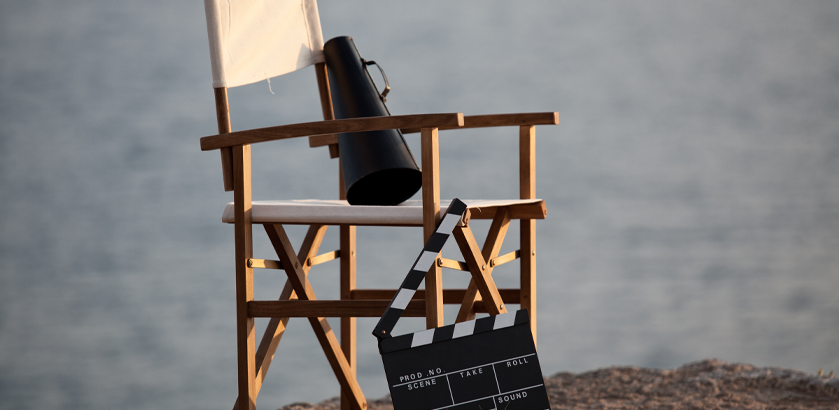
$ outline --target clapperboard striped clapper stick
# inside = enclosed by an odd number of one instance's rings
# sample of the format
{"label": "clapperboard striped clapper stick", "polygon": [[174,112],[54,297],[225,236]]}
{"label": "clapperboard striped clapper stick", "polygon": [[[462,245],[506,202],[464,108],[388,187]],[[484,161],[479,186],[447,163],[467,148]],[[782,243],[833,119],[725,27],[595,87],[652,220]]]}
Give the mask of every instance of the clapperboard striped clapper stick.
{"label": "clapperboard striped clapper stick", "polygon": [[455,198],[433,235],[431,236],[374,330],[376,336],[395,410],[473,409],[478,410],[544,410],[550,407],[529,323],[528,310],[521,310],[393,337],[391,332],[453,230],[460,223],[467,208],[463,202]]}

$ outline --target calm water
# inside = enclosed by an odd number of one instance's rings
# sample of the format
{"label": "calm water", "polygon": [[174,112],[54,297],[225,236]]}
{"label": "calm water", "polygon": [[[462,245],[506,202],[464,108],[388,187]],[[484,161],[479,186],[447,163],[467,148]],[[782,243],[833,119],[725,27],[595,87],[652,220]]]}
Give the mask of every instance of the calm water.
{"label": "calm water", "polygon": [[[507,2],[402,2],[321,0],[324,37],[352,34],[364,56],[382,63],[394,89],[388,100],[393,113],[560,111],[561,126],[538,128],[538,195],[548,201],[549,218],[539,225],[539,344],[544,373],[589,370],[616,364],[668,368],[708,357],[805,370],[839,370],[839,5],[830,1],[584,2],[531,2],[515,8]],[[232,196],[222,191],[218,154],[199,151],[198,138],[216,132],[203,10],[201,2],[47,1],[4,1],[0,7],[0,400],[3,408],[231,408],[236,395],[231,227],[219,223],[222,207]],[[443,197],[514,197],[516,164],[506,157],[516,146],[516,129],[441,134]],[[255,147],[255,199],[337,196],[337,163],[302,140]],[[265,409],[296,401],[318,401],[338,394],[338,387],[306,321],[293,320],[258,402]],[[310,69],[271,81],[272,95],[265,82],[230,91],[235,130],[319,119],[314,76]],[[360,229],[359,286],[398,285],[422,240],[410,229]],[[387,390],[369,319],[359,321],[359,380],[368,397],[382,397]],[[321,298],[336,296],[336,267],[325,265],[312,270],[313,285]],[[274,298],[282,285],[282,274],[257,272],[257,298]],[[265,241],[256,244],[256,257],[273,258]],[[515,275],[501,268],[495,274],[503,287]],[[455,284],[464,278],[450,272],[445,281]],[[407,331],[422,325],[410,319],[402,328]],[[337,246],[333,236],[323,249]]]}

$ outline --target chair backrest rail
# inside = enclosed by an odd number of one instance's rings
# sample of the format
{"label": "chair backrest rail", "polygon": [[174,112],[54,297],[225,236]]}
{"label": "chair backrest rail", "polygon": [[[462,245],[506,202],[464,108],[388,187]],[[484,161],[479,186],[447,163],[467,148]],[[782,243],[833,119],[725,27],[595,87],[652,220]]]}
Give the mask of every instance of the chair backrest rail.
{"label": "chair backrest rail", "polygon": [[[230,119],[228,95],[226,87],[214,88],[215,104],[218,128],[219,134],[226,134],[232,131]],[[233,156],[232,149],[228,147],[220,149],[224,188],[225,191],[233,191]]]}

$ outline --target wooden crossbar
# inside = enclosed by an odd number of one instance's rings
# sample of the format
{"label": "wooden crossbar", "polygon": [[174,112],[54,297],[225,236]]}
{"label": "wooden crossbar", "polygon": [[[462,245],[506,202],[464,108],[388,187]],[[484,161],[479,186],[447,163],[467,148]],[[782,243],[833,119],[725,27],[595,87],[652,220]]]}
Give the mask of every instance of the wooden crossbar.
{"label": "wooden crossbar", "polygon": [[310,258],[305,261],[308,266],[314,266],[330,261],[340,258],[340,250],[334,250],[336,251],[329,252]]}
{"label": "wooden crossbar", "polygon": [[461,271],[469,271],[468,265],[464,262],[451,259],[444,258],[440,257],[442,258],[438,258],[438,265],[444,268]]}
{"label": "wooden crossbar", "polygon": [[[248,260],[248,267],[267,269],[275,269],[282,270],[284,269],[281,261],[276,260],[258,259],[252,258]],[[329,252],[306,259],[304,264],[309,267],[314,266],[333,260],[340,258],[340,250],[334,250],[336,251]]]}
{"label": "wooden crossbar", "polygon": [[[326,301],[322,300],[308,301],[254,301],[248,303],[248,314],[253,317],[310,317],[316,315],[320,317],[381,317],[391,300],[362,300],[340,301]],[[425,300],[420,301],[411,301],[402,316],[419,317],[425,317]]]}
{"label": "wooden crossbar", "polygon": [[[271,269],[282,270],[283,268],[281,261],[276,260],[260,259],[253,258],[248,260],[248,266],[253,268],[262,269]],[[325,253],[312,258],[306,259],[305,265],[310,267],[340,258],[340,250],[334,251]],[[449,269],[469,272],[468,266],[465,262],[441,257],[438,260],[438,266]],[[520,257],[520,250],[517,250],[489,260],[489,266],[496,267],[502,265],[517,259]]]}
{"label": "wooden crossbar", "polygon": [[494,258],[490,259],[489,263],[491,267],[496,267],[507,263],[520,258],[520,250],[516,250],[516,251],[508,253],[504,255]]}
{"label": "wooden crossbar", "polygon": [[[351,300],[391,300],[395,294],[396,289],[356,289],[351,292]],[[461,304],[463,298],[468,289],[443,289],[443,300],[444,304]],[[518,288],[499,288],[498,291],[502,298],[507,303],[519,303],[520,292]],[[418,289],[411,300],[425,300],[425,289]]]}
{"label": "wooden crossbar", "polygon": [[[444,268],[461,271],[469,271],[468,265],[464,262],[451,259],[443,258],[438,258],[438,265]],[[496,267],[520,258],[520,250],[517,250],[489,260],[489,266]]]}
{"label": "wooden crossbar", "polygon": [[[315,315],[322,317],[381,317],[390,302],[390,298],[386,300],[317,300],[313,301],[299,300],[267,301],[252,301],[248,303],[248,313],[250,317],[273,318],[308,317]],[[407,317],[425,317],[425,299],[420,299],[409,302],[402,316]],[[504,289],[504,291],[498,290],[502,297],[506,296],[505,303],[517,303],[518,289]],[[460,304],[465,291],[463,289],[449,297],[449,304]],[[473,308],[479,313],[488,313],[483,301],[478,301],[473,304]]]}
{"label": "wooden crossbar", "polygon": [[256,259],[252,258],[247,261],[248,268],[249,267],[263,269],[275,269],[282,270],[283,268],[281,261],[276,260]]}

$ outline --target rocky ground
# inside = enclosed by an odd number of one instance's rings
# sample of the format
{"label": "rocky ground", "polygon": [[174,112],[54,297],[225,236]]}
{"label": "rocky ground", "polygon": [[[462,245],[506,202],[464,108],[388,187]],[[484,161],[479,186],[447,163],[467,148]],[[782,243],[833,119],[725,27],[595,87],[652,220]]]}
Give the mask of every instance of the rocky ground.
{"label": "rocky ground", "polygon": [[[547,377],[545,381],[552,409],[752,409],[839,409],[839,378],[832,375],[813,375],[796,370],[770,367],[759,368],[748,364],[734,364],[712,359],[688,364],[673,370],[663,370],[633,367],[614,367],[578,374],[563,372]],[[296,403],[285,406],[280,410],[340,410],[340,403],[337,397],[317,404],[305,403]],[[389,397],[381,400],[368,400],[368,410],[393,410]]]}

